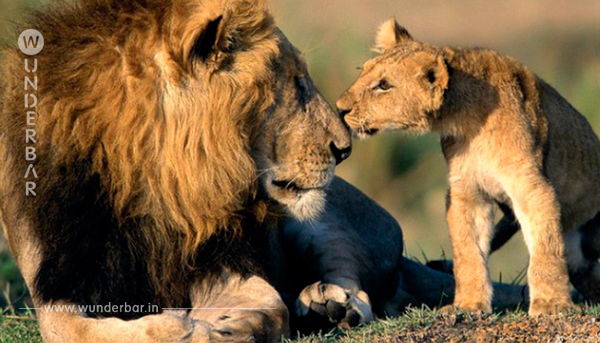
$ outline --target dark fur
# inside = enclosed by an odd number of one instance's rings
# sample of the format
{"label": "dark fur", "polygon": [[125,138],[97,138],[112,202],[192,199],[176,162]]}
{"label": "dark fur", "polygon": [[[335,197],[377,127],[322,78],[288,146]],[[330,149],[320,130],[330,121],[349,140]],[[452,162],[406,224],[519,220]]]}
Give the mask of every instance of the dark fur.
{"label": "dark fur", "polygon": [[[262,248],[266,232],[248,216],[244,227],[250,229],[243,232],[241,237],[233,237],[225,232],[213,237],[201,247],[196,256],[187,266],[183,266],[179,274],[172,275],[168,283],[172,288],[164,290],[168,293],[162,295],[152,282],[148,270],[148,264],[153,259],[147,233],[156,229],[149,218],[133,216],[121,223],[115,218],[114,211],[107,200],[107,195],[101,184],[99,174],[90,174],[87,160],[73,164],[54,168],[48,165],[40,166],[40,170],[48,170],[53,177],[42,178],[38,184],[38,197],[30,198],[24,203],[32,219],[37,237],[41,244],[43,260],[36,280],[36,289],[43,302],[63,300],[78,304],[155,304],[161,307],[189,307],[190,303],[186,293],[192,280],[220,276],[225,270],[246,275],[262,275],[262,268],[258,256],[264,255]],[[128,319],[145,315],[143,313],[95,313],[95,315],[117,316]],[[156,270],[157,274],[169,275],[168,271]],[[170,251],[164,251],[164,258],[169,258]],[[172,295],[184,295],[175,300]],[[44,211],[36,210],[43,207]]]}

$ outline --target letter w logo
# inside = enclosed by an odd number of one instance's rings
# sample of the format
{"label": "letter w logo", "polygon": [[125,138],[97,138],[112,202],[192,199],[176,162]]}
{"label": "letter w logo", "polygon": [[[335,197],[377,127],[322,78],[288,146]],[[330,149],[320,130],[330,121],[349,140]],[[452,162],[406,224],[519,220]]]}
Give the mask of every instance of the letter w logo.
{"label": "letter w logo", "polygon": [[26,48],[28,49],[30,44],[32,45],[34,49],[37,49],[37,47],[39,40],[40,37],[38,36],[35,37],[35,42],[33,36],[23,36],[23,40],[25,47]]}

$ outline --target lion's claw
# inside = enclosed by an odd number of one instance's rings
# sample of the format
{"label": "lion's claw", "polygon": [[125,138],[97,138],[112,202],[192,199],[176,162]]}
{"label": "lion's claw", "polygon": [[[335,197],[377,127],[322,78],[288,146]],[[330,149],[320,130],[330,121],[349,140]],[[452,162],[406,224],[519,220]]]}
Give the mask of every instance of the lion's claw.
{"label": "lion's claw", "polygon": [[348,326],[352,327],[369,322],[374,319],[368,295],[363,291],[354,292],[343,288],[337,285],[318,282],[305,288],[301,293],[296,302],[295,311],[300,322],[305,321],[309,321],[313,322],[320,321],[323,327],[330,327],[334,325]]}

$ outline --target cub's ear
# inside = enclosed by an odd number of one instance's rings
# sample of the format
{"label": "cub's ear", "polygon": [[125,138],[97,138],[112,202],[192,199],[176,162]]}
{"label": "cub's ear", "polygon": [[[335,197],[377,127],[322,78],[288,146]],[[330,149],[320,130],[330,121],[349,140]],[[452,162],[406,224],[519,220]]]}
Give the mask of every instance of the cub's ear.
{"label": "cub's ear", "polygon": [[381,53],[394,47],[400,43],[407,41],[412,41],[413,39],[406,29],[399,25],[395,18],[392,18],[387,21],[381,24],[379,28],[378,32],[376,36],[374,51],[381,54]]}
{"label": "cub's ear", "polygon": [[450,76],[448,66],[445,60],[442,56],[430,56],[430,63],[425,63],[422,72],[422,80],[426,85],[425,89],[429,89],[431,98],[428,110],[436,110],[440,108],[443,102],[445,94],[449,86]]}

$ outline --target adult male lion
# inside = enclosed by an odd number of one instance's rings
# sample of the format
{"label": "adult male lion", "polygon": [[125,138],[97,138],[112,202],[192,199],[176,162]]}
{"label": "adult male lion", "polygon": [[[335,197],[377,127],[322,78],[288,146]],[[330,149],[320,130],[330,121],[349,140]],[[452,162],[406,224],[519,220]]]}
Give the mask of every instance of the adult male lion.
{"label": "adult male lion", "polygon": [[[374,306],[395,294],[402,243],[399,227],[386,213],[352,187],[334,177],[334,165],[348,156],[351,140],[342,123],[316,90],[298,53],[275,26],[262,1],[238,0],[82,0],[73,4],[57,2],[34,13],[28,27],[39,30],[45,38],[44,49],[32,58],[11,47],[4,50],[0,123],[0,209],[2,225],[10,247],[32,293],[43,338],[48,343],[154,342],[277,341],[288,332],[288,311],[277,291],[264,279],[269,276],[291,305],[300,292],[295,313],[304,318],[322,315],[329,321],[355,324],[373,318],[368,293],[373,294]],[[118,305],[100,308],[52,308],[47,305]],[[123,305],[154,305],[133,314]],[[29,146],[35,148],[36,161],[28,161],[23,154]],[[301,264],[303,272],[287,277],[288,267]],[[195,308],[187,312],[169,312],[168,308]],[[23,91],[24,78],[36,84]],[[27,196],[27,181],[37,183]],[[325,190],[329,185],[330,196],[325,205]],[[23,108],[24,94],[30,102]]]}

